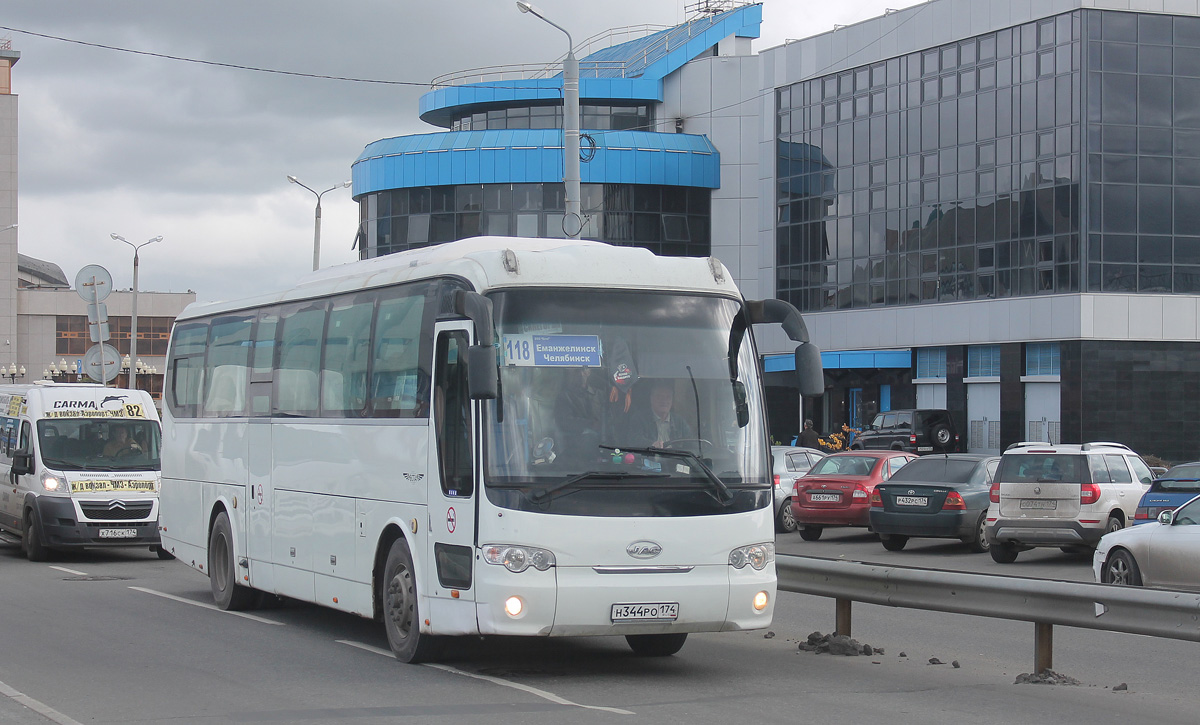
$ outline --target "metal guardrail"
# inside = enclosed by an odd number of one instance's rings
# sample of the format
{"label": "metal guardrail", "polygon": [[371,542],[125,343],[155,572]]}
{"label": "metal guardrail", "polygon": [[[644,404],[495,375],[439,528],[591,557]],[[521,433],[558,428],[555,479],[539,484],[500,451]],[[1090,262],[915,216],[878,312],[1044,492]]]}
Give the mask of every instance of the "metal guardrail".
{"label": "metal guardrail", "polygon": [[1053,625],[1057,625],[1195,641],[1200,641],[1200,594],[1062,581],[898,567],[788,555],[776,555],[776,566],[779,590],[835,598],[836,634],[851,635],[851,603],[856,602],[1031,622],[1035,623],[1035,673],[1053,668]]}

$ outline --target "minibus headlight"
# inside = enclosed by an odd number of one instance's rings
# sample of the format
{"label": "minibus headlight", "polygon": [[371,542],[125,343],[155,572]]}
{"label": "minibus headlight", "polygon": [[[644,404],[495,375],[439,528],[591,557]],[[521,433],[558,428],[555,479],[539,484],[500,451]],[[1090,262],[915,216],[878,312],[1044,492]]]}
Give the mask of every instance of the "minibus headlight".
{"label": "minibus headlight", "polygon": [[540,571],[545,571],[555,564],[555,558],[552,552],[536,547],[502,544],[493,544],[483,546],[483,557],[486,563],[503,566],[514,573],[518,573],[532,567]]}
{"label": "minibus headlight", "polygon": [[737,548],[731,551],[729,557],[729,564],[737,569],[741,569],[748,565],[757,570],[761,570],[775,560],[775,547],[773,543],[760,543]]}
{"label": "minibus headlight", "polygon": [[43,473],[41,479],[42,486],[46,491],[61,492],[66,492],[68,487],[65,480],[51,473]]}

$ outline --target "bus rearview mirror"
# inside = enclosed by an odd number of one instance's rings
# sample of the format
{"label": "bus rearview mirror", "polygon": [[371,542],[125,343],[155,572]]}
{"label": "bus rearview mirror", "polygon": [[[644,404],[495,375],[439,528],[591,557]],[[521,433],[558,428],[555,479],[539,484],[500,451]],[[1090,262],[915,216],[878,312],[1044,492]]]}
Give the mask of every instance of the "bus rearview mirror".
{"label": "bus rearview mirror", "polygon": [[799,389],[802,397],[819,397],[824,394],[824,378],[820,350],[814,343],[805,343],[797,347],[795,351],[795,370]]}
{"label": "bus rearview mirror", "polygon": [[497,398],[498,392],[498,372],[495,348],[491,345],[473,345],[468,348],[466,358],[469,394],[472,400],[488,400]]}

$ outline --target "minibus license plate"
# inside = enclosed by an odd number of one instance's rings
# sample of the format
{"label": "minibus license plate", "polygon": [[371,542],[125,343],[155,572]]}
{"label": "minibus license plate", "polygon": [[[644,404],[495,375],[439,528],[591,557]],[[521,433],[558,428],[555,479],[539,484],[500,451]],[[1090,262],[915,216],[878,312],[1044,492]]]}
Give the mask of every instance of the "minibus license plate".
{"label": "minibus license plate", "polygon": [[137,534],[136,529],[130,528],[101,528],[99,531],[99,538],[136,538]]}
{"label": "minibus license plate", "polygon": [[816,502],[835,502],[840,501],[841,495],[837,493],[812,493],[810,496],[810,500]]}
{"label": "minibus license plate", "polygon": [[611,608],[611,621],[615,622],[634,621],[673,621],[677,619],[679,605],[676,601],[666,603],[633,603],[613,604]]}
{"label": "minibus license plate", "polygon": [[1025,509],[1037,509],[1054,510],[1057,506],[1057,500],[1022,499],[1020,504],[1020,508]]}
{"label": "minibus license plate", "polygon": [[897,496],[895,500],[897,505],[902,506],[928,506],[928,497],[912,496]]}

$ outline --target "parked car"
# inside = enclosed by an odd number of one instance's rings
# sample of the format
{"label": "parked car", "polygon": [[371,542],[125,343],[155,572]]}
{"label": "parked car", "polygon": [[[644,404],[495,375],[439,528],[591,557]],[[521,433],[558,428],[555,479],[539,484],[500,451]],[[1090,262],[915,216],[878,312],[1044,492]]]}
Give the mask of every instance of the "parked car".
{"label": "parked car", "polygon": [[1103,583],[1194,591],[1200,591],[1200,496],[1195,496],[1175,510],[1163,510],[1155,522],[1110,533],[1102,537],[1093,555],[1093,571],[1097,581]]}
{"label": "parked car", "polygon": [[958,538],[977,552],[985,552],[990,548],[984,532],[991,482],[1001,457],[982,454],[948,454],[939,456],[925,456],[905,465],[886,482],[878,485],[870,497],[871,506],[869,516],[871,528],[880,535],[882,545],[889,551],[898,551],[904,548],[910,537]]}
{"label": "parked car", "polygon": [[889,479],[907,463],[917,457],[913,454],[896,451],[849,451],[830,454],[817,462],[807,474],[796,481],[792,499],[792,510],[802,538],[807,541],[818,540],[826,526],[869,526],[870,496],[876,485]]}
{"label": "parked car", "polygon": [[1037,442],[1023,442],[1011,445],[1003,454],[990,491],[990,503],[985,531],[993,560],[999,563],[1012,563],[1019,552],[1040,546],[1057,546],[1066,551],[1075,551],[1085,547],[1094,548],[1103,535],[1123,528],[1133,520],[1139,500],[1154,478],[1142,458],[1125,445],[1105,442],[1054,445]]}
{"label": "parked car", "polygon": [[776,515],[775,519],[776,531],[783,533],[794,532],[797,527],[792,511],[791,502],[795,481],[809,471],[814,464],[827,454],[812,448],[784,446],[771,446],[773,465],[774,500]]}
{"label": "parked car", "polygon": [[939,452],[957,452],[961,450],[959,435],[949,412],[943,409],[906,409],[883,412],[876,415],[870,424],[854,437],[851,448],[858,450],[897,450],[920,454]]}
{"label": "parked car", "polygon": [[1138,525],[1156,521],[1162,511],[1171,511],[1200,493],[1200,461],[1176,465],[1163,474],[1156,477],[1142,497],[1136,510],[1133,524]]}

